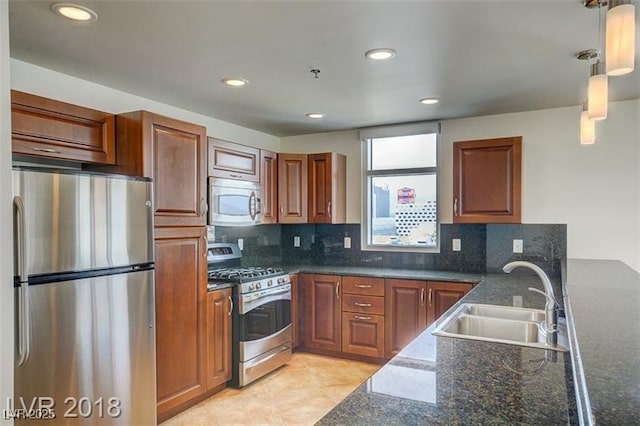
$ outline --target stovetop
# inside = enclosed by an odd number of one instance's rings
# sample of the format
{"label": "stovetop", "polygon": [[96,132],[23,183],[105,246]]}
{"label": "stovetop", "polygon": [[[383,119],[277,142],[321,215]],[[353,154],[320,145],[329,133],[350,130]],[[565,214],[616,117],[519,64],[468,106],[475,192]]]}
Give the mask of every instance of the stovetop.
{"label": "stovetop", "polygon": [[251,282],[265,278],[276,277],[284,274],[283,268],[263,267],[236,267],[232,268],[227,268],[213,269],[208,272],[208,280],[227,283],[244,283]]}

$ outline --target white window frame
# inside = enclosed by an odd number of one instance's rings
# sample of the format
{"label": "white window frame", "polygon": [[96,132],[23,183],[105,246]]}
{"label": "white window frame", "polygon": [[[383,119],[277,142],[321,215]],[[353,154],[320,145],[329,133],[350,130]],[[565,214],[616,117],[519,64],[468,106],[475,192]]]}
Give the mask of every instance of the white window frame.
{"label": "white window frame", "polygon": [[[400,125],[367,128],[360,131],[362,165],[361,170],[362,182],[361,187],[362,195],[361,218],[361,250],[366,251],[401,252],[439,253],[441,242],[440,215],[440,160],[439,152],[440,142],[440,122],[425,122]],[[436,180],[436,229],[437,234],[435,247],[401,246],[382,244],[369,244],[370,225],[369,221],[371,205],[371,190],[369,180],[369,176],[398,175],[398,171],[405,171],[411,174],[435,174]],[[370,158],[369,145],[369,140],[379,138],[405,136],[436,133],[436,167],[398,169],[379,171],[369,171]]]}

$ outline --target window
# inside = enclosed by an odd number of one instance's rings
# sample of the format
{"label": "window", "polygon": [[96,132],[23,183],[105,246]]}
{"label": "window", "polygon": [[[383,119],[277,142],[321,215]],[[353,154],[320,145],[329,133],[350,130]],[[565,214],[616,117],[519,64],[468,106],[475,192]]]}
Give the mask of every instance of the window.
{"label": "window", "polygon": [[439,126],[433,122],[424,125],[398,126],[361,131],[364,147],[363,158],[364,180],[362,249],[366,250],[397,251],[439,251],[438,191],[438,174],[437,153]]}

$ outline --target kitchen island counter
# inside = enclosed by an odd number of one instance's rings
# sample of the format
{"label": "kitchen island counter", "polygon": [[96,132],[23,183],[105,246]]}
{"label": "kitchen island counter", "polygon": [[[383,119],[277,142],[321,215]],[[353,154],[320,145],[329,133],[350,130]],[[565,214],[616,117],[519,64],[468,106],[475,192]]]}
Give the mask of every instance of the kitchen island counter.
{"label": "kitchen island counter", "polygon": [[[441,322],[439,320],[420,335],[319,422],[323,425],[449,424],[577,424],[570,352],[547,351],[557,355],[555,362],[545,361],[545,350],[506,344],[433,336],[430,332]],[[545,305],[543,297],[527,291],[527,287],[543,287],[538,277],[525,271],[514,271],[511,275],[490,274],[464,298],[463,302],[511,305],[515,294],[523,296],[524,307],[541,308]]]}

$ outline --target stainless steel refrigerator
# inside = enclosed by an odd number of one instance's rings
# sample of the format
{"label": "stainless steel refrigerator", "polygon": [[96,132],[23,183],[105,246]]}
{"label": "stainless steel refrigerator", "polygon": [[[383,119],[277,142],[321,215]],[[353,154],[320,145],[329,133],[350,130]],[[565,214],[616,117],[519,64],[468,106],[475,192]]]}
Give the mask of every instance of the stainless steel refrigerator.
{"label": "stainless steel refrigerator", "polygon": [[16,361],[14,394],[4,415],[13,416],[19,424],[90,425],[156,425],[155,345],[153,235],[150,180],[85,172],[16,167],[13,171],[16,319]]}

